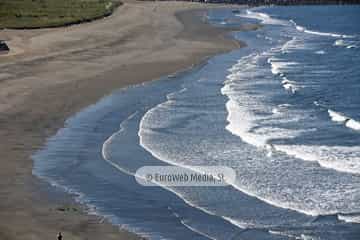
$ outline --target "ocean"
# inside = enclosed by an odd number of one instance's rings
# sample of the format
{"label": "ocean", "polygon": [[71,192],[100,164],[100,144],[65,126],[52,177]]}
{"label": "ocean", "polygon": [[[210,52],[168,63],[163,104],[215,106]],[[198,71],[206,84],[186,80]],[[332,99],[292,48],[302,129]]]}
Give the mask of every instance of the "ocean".
{"label": "ocean", "polygon": [[[228,9],[208,10],[207,19],[210,23],[224,28],[246,23],[258,23],[263,26],[256,31],[234,32],[233,37],[244,41],[248,46],[209,59],[205,63],[172,76],[119,90],[66,120],[66,126],[48,140],[46,146],[34,155],[34,174],[56,186],[58,190],[72,193],[78,201],[87,205],[90,213],[102,216],[117,225],[153,239],[335,239],[360,239],[360,27],[360,6],[279,6],[244,9],[239,12]],[[196,168],[200,166],[224,166],[232,168],[236,173],[236,180],[228,186],[145,187],[137,183],[134,176],[140,167],[168,165]]]}

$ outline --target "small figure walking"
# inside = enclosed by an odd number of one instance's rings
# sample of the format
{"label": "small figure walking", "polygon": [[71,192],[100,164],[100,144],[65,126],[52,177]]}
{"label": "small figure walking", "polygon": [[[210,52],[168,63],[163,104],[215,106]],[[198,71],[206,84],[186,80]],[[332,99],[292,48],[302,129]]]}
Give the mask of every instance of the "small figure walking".
{"label": "small figure walking", "polygon": [[62,240],[62,235],[60,231],[57,236],[57,240]]}

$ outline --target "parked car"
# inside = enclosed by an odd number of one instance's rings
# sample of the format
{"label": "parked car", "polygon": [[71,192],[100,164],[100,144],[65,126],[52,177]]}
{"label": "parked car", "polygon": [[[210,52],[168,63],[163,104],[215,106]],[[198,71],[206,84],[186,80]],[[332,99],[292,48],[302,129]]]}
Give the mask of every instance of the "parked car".
{"label": "parked car", "polygon": [[0,40],[0,52],[8,52],[10,50],[8,46],[5,42],[5,41]]}

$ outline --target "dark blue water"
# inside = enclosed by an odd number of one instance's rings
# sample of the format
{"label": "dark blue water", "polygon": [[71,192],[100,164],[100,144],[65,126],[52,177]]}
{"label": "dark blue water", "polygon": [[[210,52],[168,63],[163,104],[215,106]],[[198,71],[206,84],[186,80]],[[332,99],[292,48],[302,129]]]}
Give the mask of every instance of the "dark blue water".
{"label": "dark blue water", "polygon": [[[260,22],[264,27],[255,31],[234,33],[234,37],[244,40],[249,46],[230,53],[214,57],[205,64],[177,76],[129,88],[115,93],[69,119],[65,128],[50,140],[45,148],[34,156],[35,161],[34,174],[76,195],[78,200],[91,206],[91,212],[109,218],[113,223],[155,239],[360,239],[360,131],[359,127],[360,85],[360,27],[356,25],[360,12],[360,6],[311,6],[306,7],[275,7],[246,10],[236,15],[230,9],[209,11],[208,18],[211,23],[225,27],[248,22]],[[133,176],[139,167],[163,165],[192,166],[203,165],[232,167],[237,173],[236,181],[228,187],[144,187],[137,184]]]}

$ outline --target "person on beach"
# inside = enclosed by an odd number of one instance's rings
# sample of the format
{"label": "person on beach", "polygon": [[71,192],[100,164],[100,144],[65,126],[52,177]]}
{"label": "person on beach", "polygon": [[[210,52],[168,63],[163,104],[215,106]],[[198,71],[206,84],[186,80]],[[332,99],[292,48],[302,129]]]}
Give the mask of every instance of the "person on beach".
{"label": "person on beach", "polygon": [[62,240],[62,235],[60,231],[57,236],[57,238],[58,240]]}

